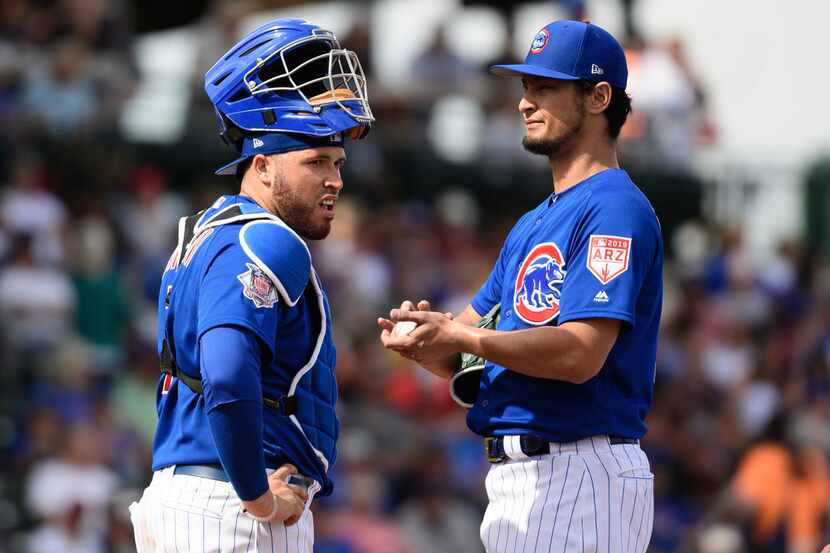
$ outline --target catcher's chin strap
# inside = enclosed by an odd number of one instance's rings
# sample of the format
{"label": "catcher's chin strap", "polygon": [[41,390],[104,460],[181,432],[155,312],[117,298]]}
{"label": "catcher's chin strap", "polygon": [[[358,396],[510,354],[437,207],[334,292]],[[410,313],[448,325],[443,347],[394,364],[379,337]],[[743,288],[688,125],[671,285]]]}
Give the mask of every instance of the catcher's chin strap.
{"label": "catcher's chin strap", "polygon": [[[178,379],[196,394],[202,395],[204,391],[200,378],[194,378],[183,372],[177,366],[168,341],[168,337],[164,337],[160,359],[160,371]],[[188,246],[195,236],[196,225],[203,212],[185,218],[184,225],[180,225],[178,248],[178,259],[175,266],[179,268]],[[298,404],[296,395],[287,395],[276,398],[263,395],[263,405],[280,413],[286,417],[298,413]],[[227,219],[238,214],[235,210],[217,215],[211,222]],[[169,293],[165,300],[165,306],[169,305]]]}

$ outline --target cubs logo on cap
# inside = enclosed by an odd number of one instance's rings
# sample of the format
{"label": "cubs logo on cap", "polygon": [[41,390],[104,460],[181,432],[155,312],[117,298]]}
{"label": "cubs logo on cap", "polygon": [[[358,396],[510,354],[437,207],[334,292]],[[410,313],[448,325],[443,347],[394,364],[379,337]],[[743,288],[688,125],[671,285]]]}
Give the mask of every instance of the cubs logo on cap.
{"label": "cubs logo on cap", "polygon": [[541,325],[549,322],[559,315],[560,308],[559,304],[561,293],[560,289],[566,274],[564,259],[557,245],[553,242],[546,242],[535,246],[526,256],[517,275],[514,293],[514,311],[524,321],[533,325]]}
{"label": "cubs logo on cap", "polygon": [[530,50],[530,53],[535,55],[541,53],[547,45],[549,40],[550,34],[547,28],[543,28],[537,33],[532,42]]}

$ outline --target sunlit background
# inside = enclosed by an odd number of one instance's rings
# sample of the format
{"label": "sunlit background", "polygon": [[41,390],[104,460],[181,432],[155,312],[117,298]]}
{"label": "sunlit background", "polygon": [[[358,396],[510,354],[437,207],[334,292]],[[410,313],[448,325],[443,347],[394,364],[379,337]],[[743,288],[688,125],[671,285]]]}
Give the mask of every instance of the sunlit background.
{"label": "sunlit background", "polygon": [[429,298],[443,310],[461,311],[487,275],[509,227],[552,190],[547,164],[522,150],[518,81],[488,76],[488,64],[521,59],[537,29],[557,18],[589,19],[615,34],[626,48],[634,110],[619,142],[622,164],[651,199],[663,226],[667,254],[664,307],[654,403],[644,444],[656,478],[653,553],[813,553],[830,540],[828,454],[830,450],[830,140],[829,3],[809,0],[563,0],[556,2],[397,0],[321,2],[105,0],[5,0],[0,3],[0,491],[0,552],[134,552],[127,507],[149,480],[156,380],[155,305],[161,270],[172,249],[177,218],[208,206],[218,194],[235,192],[232,178],[212,176],[213,170],[236,156],[218,140],[212,109],[202,89],[202,75],[237,39],[269,18],[298,15],[330,29],[362,59],[376,122],[367,140],[349,145],[345,189],[331,237],[313,246],[314,260],[332,297],[337,345],[342,433],[334,496],[314,502],[317,550],[322,553],[472,553],[482,551],[477,530],[485,504],[483,477],[487,468],[480,439],[466,429],[463,410],[451,402],[445,383],[379,347],[375,318],[404,299]]}

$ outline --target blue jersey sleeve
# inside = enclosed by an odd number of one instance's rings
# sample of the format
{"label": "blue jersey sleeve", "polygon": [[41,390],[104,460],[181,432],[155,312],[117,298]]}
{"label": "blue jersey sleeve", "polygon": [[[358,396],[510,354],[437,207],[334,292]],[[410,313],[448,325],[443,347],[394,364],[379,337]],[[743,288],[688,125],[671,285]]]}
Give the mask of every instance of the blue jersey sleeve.
{"label": "blue jersey sleeve", "polygon": [[578,224],[568,248],[566,273],[561,292],[559,323],[586,318],[609,318],[621,320],[630,328],[634,326],[637,299],[641,288],[652,267],[662,254],[662,241],[656,215],[645,199],[632,194],[606,194],[593,195],[588,201],[585,211]]}
{"label": "blue jersey sleeve", "polygon": [[231,327],[214,327],[201,336],[200,345],[201,370],[209,426],[221,463],[239,497],[244,500],[255,500],[268,489],[265,466],[263,440],[262,394],[260,382],[261,351],[258,341],[251,332]]}
{"label": "blue jersey sleeve", "polygon": [[205,272],[199,291],[198,306],[197,339],[210,329],[219,326],[237,326],[248,330],[269,348],[271,355],[275,354],[275,340],[278,322],[278,310],[275,306],[279,300],[276,287],[270,277],[264,273],[256,263],[248,257],[238,245],[229,243],[214,258]]}

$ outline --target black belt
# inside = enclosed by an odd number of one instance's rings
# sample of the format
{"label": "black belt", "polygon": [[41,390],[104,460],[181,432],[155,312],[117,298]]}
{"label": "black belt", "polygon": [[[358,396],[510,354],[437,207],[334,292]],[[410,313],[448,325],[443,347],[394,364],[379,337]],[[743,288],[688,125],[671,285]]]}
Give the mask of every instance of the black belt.
{"label": "black belt", "polygon": [[223,468],[219,465],[204,465],[194,464],[192,465],[176,465],[174,469],[173,474],[187,475],[201,477],[228,483],[229,479]]}
{"label": "black belt", "polygon": [[[520,447],[522,452],[529,457],[550,454],[550,442],[541,436],[529,434],[520,436]],[[489,436],[484,439],[485,452],[490,463],[499,463],[509,458],[506,453],[504,447],[504,437],[499,437]],[[625,444],[635,444],[639,443],[639,439],[614,436],[609,436],[609,441],[611,445]]]}

